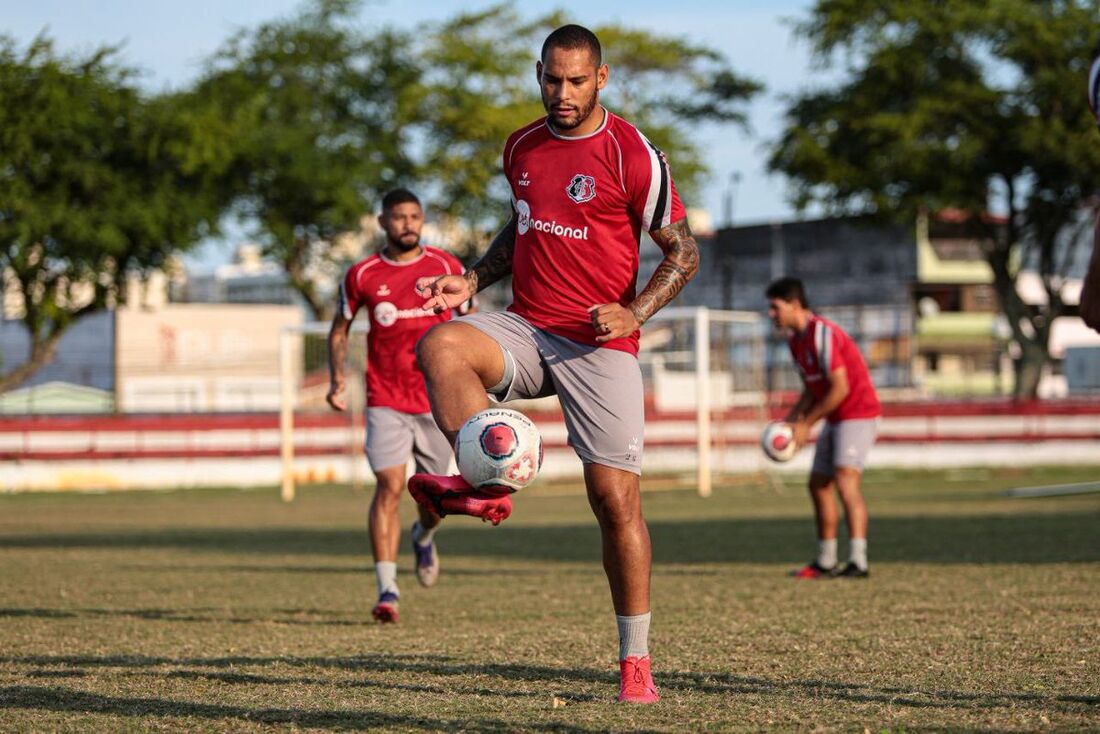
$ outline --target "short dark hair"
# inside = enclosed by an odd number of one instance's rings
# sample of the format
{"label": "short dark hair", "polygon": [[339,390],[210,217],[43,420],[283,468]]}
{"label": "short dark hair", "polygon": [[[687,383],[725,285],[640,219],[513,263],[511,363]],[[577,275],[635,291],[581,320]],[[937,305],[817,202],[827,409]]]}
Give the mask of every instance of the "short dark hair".
{"label": "short dark hair", "polygon": [[602,65],[602,51],[600,43],[596,35],[588,29],[582,26],[574,24],[569,24],[558,28],[548,35],[542,47],[540,58],[545,63],[547,53],[550,48],[560,48],[569,50],[576,49],[587,49],[595,60],[597,67]]}
{"label": "short dark hair", "polygon": [[803,283],[800,279],[792,277],[782,277],[769,285],[764,293],[768,299],[777,299],[789,302],[797,301],[805,308],[809,307]]}
{"label": "short dark hair", "polygon": [[382,210],[387,211],[400,204],[409,203],[414,203],[421,207],[421,202],[417,196],[409,190],[404,188],[395,188],[384,195],[382,202]]}

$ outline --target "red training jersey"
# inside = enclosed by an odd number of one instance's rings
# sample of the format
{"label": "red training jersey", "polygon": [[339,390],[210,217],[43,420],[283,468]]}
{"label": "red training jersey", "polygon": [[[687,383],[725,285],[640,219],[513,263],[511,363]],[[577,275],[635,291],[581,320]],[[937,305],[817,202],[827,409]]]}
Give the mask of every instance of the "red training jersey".
{"label": "red training jersey", "polygon": [[430,412],[424,379],[416,361],[415,348],[417,341],[432,325],[451,319],[450,311],[439,314],[423,310],[424,299],[415,289],[417,278],[462,273],[464,268],[453,255],[432,247],[424,247],[421,255],[409,261],[397,262],[378,253],[356,263],[346,273],[340,289],[340,307],[345,319],[351,321],[361,307],[367,308],[370,315],[370,326],[367,336],[368,368],[366,372],[367,406],[372,407],[388,407],[409,414]]}
{"label": "red training jersey", "polygon": [[598,130],[580,139],[560,136],[543,117],[510,135],[503,153],[503,168],[510,186],[518,224],[513,264],[513,311],[540,329],[586,344],[602,346],[638,354],[638,333],[600,344],[588,313],[591,306],[617,302],[626,307],[636,298],[640,232],[663,228],[686,217],[665,156],[634,127],[623,119],[601,108],[606,117]]}
{"label": "red training jersey", "polygon": [[881,407],[864,360],[857,346],[850,336],[834,323],[815,314],[810,319],[805,330],[790,337],[789,344],[790,350],[804,383],[816,400],[820,400],[827,394],[829,387],[829,374],[840,368],[845,367],[849,386],[849,393],[837,408],[825,418],[828,422],[835,423],[846,420],[874,418],[881,415]]}

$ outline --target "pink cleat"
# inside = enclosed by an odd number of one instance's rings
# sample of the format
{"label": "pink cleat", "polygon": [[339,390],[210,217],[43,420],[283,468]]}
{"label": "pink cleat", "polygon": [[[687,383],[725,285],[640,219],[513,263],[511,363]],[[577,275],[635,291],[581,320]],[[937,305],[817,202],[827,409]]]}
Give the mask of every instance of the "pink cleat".
{"label": "pink cleat", "polygon": [[647,655],[643,657],[628,657],[620,661],[620,671],[621,681],[618,702],[648,704],[657,702],[661,699],[651,676],[651,657]]}
{"label": "pink cleat", "polygon": [[510,516],[512,509],[511,498],[507,495],[496,494],[473,488],[460,475],[448,476],[440,476],[420,473],[412,476],[408,482],[408,489],[417,503],[433,510],[441,517],[451,514],[459,514],[477,517],[496,525]]}
{"label": "pink cleat", "polygon": [[399,617],[398,608],[398,599],[397,595],[391,592],[385,592],[380,595],[378,603],[374,607],[371,612],[373,619],[383,624],[398,622]]}

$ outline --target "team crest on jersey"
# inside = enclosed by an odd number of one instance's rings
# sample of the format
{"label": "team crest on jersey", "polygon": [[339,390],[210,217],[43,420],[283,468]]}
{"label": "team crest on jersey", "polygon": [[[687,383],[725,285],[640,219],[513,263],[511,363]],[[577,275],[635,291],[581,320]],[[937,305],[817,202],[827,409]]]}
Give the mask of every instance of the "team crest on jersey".
{"label": "team crest on jersey", "polygon": [[570,199],[577,203],[582,203],[592,200],[596,195],[596,182],[593,176],[582,174],[575,174],[566,189],[568,195]]}
{"label": "team crest on jersey", "polygon": [[390,290],[386,284],[382,284],[378,289],[376,293],[377,296],[386,296],[391,294]]}

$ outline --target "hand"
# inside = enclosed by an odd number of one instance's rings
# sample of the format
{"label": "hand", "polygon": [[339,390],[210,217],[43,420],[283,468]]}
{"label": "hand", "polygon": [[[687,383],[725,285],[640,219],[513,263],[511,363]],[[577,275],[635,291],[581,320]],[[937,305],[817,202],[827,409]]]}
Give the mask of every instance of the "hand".
{"label": "hand", "polygon": [[456,275],[445,275],[443,276],[419,278],[416,283],[417,292],[428,300],[422,307],[425,310],[431,310],[438,314],[457,308],[473,297],[469,282],[464,276]]}
{"label": "hand", "polygon": [[606,304],[593,306],[588,309],[592,325],[597,335],[596,340],[600,342],[607,342],[614,339],[631,336],[640,326],[639,322],[632,311],[617,303]]}
{"label": "hand", "polygon": [[790,423],[793,433],[793,440],[796,446],[800,448],[805,445],[809,437],[810,429],[810,425],[803,421],[798,421]]}
{"label": "hand", "polygon": [[330,388],[326,396],[326,400],[331,407],[338,411],[345,411],[347,407],[346,401],[343,395],[345,388],[345,383],[342,381],[334,381],[330,383]]}

